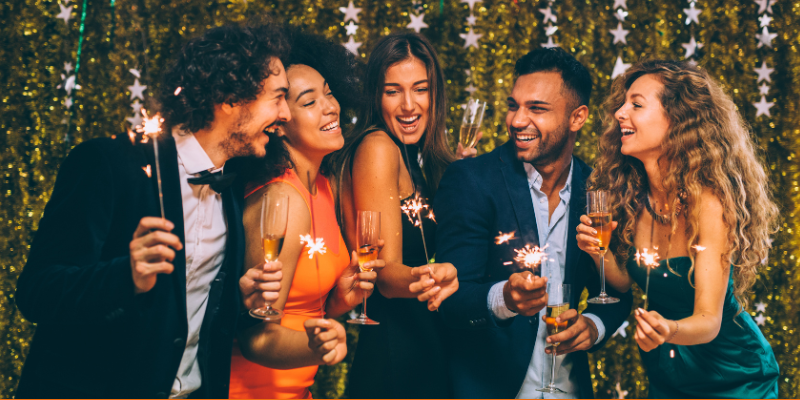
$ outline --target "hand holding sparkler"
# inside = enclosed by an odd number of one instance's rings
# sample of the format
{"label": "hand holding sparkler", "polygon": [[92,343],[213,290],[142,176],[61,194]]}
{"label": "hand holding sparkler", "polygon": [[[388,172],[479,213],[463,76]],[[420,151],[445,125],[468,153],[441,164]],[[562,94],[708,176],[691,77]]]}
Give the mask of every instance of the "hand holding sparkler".
{"label": "hand holding sparkler", "polygon": [[635,312],[635,317],[638,323],[636,328],[635,339],[643,351],[648,352],[663,344],[674,337],[678,330],[678,321],[668,320],[663,317],[656,311],[647,311],[639,307]]}
{"label": "hand holding sparkler", "polygon": [[518,273],[513,273],[503,287],[503,295],[506,306],[509,310],[524,316],[533,316],[540,312],[546,305],[546,290],[547,278],[537,277],[530,271],[525,271]]}
{"label": "hand holding sparkler", "polygon": [[429,311],[434,311],[438,309],[442,302],[458,290],[459,286],[456,268],[450,263],[439,263],[435,264],[430,264],[412,268],[410,274],[419,279],[409,285],[409,291],[414,294],[419,293],[417,299],[421,302],[427,302]]}
{"label": "hand holding sparkler", "polygon": [[146,293],[155,286],[158,274],[171,274],[174,268],[172,262],[176,255],[175,251],[179,251],[184,247],[177,236],[169,232],[174,228],[174,224],[167,220],[155,217],[145,217],[141,219],[130,243],[130,262],[134,286],[135,294]]}

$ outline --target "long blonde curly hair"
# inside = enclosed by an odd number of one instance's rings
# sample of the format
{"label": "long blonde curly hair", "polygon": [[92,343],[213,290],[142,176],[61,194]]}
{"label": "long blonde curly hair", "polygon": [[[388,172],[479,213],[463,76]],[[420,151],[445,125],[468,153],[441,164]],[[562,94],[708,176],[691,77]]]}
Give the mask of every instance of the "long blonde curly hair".
{"label": "long blonde curly hair", "polygon": [[670,122],[667,135],[661,145],[662,154],[657,162],[667,170],[661,183],[668,196],[669,209],[673,212],[671,220],[672,232],[676,232],[678,221],[677,212],[686,217],[687,250],[692,263],[688,278],[692,284],[694,264],[693,246],[697,245],[700,208],[696,206],[704,189],[710,190],[721,201],[729,246],[722,255],[723,263],[734,265],[734,294],[744,310],[747,306],[746,294],[755,282],[759,266],[771,247],[769,235],[777,231],[779,209],[774,202],[765,168],[756,156],[756,147],[751,139],[749,127],[739,114],[733,101],[704,70],[686,62],[654,60],[637,63],[612,83],[610,94],[603,105],[604,132],[599,141],[599,155],[596,167],[590,177],[589,184],[592,189],[609,191],[609,204],[619,204],[613,211],[613,219],[619,222],[610,245],[619,265],[624,265],[632,245],[635,220],[647,200],[641,195],[649,191],[647,175],[641,160],[621,154],[621,130],[614,113],[625,104],[626,93],[635,80],[649,73],[663,84],[660,101]]}

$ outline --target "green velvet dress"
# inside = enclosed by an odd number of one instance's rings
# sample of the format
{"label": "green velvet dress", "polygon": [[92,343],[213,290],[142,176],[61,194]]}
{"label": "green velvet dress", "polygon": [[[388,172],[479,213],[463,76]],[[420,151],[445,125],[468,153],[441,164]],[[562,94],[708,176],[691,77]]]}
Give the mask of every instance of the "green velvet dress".
{"label": "green velvet dress", "polygon": [[[733,278],[731,274],[725,298],[721,328],[716,338],[705,344],[686,346],[666,343],[648,352],[639,351],[649,379],[649,398],[747,398],[758,399],[777,398],[779,371],[772,349],[748,312],[736,313],[740,308],[733,295]],[[687,279],[691,263],[690,257],[669,258],[669,265],[679,276],[669,270],[666,261],[662,260],[659,266],[651,270],[649,286],[649,308],[656,311],[666,319],[677,320],[692,316],[696,292]],[[632,255],[627,261],[627,269],[636,283],[644,290],[646,282],[646,268],[638,267]]]}

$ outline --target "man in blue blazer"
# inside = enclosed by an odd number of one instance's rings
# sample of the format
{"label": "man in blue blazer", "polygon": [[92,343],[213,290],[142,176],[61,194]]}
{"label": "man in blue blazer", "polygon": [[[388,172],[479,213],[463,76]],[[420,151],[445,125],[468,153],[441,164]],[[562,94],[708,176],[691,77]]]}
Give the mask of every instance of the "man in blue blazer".
{"label": "man in blue blazer", "polygon": [[[489,154],[451,164],[441,181],[434,204],[438,222],[437,241],[437,262],[450,262],[458,269],[460,289],[441,305],[440,309],[448,334],[451,356],[451,374],[456,398],[543,398],[537,390],[550,382],[550,355],[545,353],[546,343],[559,343],[556,386],[565,391],[567,397],[582,398],[594,397],[586,352],[600,348],[630,314],[632,294],[609,291],[609,295],[622,299],[617,304],[591,305],[580,315],[575,309],[585,287],[592,298],[600,291],[600,277],[592,258],[577,247],[576,231],[580,215],[585,214],[585,183],[592,169],[572,154],[577,133],[586,121],[592,84],[588,70],[561,48],[533,50],[516,62],[514,88],[508,98],[507,126],[510,140]],[[570,310],[561,316],[571,326],[559,334],[548,337],[542,319],[546,302],[546,282],[571,284]],[[515,251],[527,245],[545,247],[551,262],[545,263],[547,278],[514,262]],[[502,233],[514,233],[515,239],[506,242],[497,238]]]}

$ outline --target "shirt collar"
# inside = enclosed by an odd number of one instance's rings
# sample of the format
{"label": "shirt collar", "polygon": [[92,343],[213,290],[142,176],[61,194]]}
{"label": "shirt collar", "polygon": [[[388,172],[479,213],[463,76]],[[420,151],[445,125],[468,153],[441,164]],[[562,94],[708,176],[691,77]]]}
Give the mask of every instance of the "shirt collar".
{"label": "shirt collar", "polygon": [[220,171],[225,167],[216,168],[212,161],[193,134],[182,130],[176,127],[172,132],[175,142],[179,160],[183,167],[187,175],[195,175],[204,171],[215,172]]}
{"label": "shirt collar", "polygon": [[[524,162],[523,165],[528,177],[529,187],[541,192],[541,186],[543,182],[543,178],[535,168],[530,163]],[[560,191],[560,197],[566,201],[568,201],[569,194],[571,193],[571,186],[574,163],[570,159],[570,165],[568,174],[565,185]]]}

